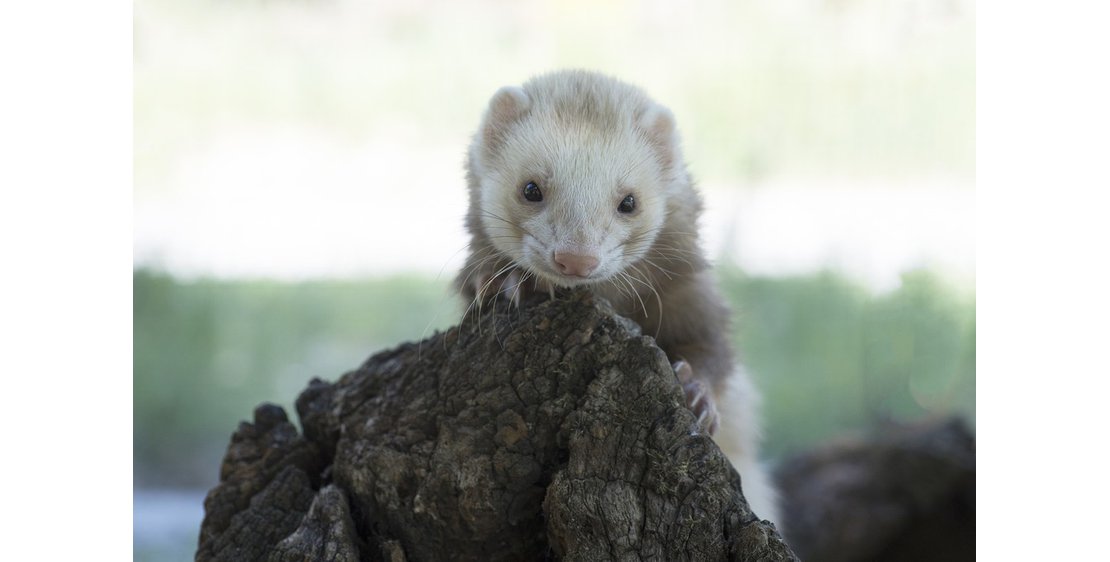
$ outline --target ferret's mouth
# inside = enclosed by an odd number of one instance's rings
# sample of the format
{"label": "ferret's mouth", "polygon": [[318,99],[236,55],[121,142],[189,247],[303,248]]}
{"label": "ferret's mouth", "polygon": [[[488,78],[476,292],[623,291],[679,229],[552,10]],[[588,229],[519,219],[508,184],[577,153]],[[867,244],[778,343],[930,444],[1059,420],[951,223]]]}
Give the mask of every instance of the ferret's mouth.
{"label": "ferret's mouth", "polygon": [[588,277],[585,278],[581,277],[573,277],[562,275],[560,275],[556,284],[562,287],[571,288],[595,284],[601,280],[600,278]]}
{"label": "ferret's mouth", "polygon": [[535,274],[556,287],[565,288],[573,288],[597,284],[607,280],[609,276],[599,272],[594,272],[590,275],[585,277],[574,275],[567,275],[553,271],[548,267],[532,267]]}

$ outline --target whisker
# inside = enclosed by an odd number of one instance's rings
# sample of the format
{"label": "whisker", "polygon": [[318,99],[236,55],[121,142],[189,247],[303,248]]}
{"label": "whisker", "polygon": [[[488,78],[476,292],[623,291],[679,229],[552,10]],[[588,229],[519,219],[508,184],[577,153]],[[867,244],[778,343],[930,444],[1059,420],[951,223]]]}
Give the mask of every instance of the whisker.
{"label": "whisker", "polygon": [[482,209],[481,213],[485,216],[501,221],[535,238],[536,236],[520,224],[500,216],[488,210]]}
{"label": "whisker", "polygon": [[[627,298],[632,301],[632,295],[627,292],[627,287],[619,277],[622,272],[617,272],[617,274],[606,281],[617,291],[621,298]],[[621,284],[617,282],[621,280]]]}
{"label": "whisker", "polygon": [[644,256],[641,261],[655,268],[661,272],[669,280],[673,280],[678,274],[659,265],[649,258]]}
{"label": "whisker", "polygon": [[[630,276],[630,279],[641,283],[649,288],[655,296],[657,301],[659,316],[656,323],[657,328],[656,329],[655,337],[658,338],[659,330],[662,325],[664,311],[661,296],[653,285],[643,280],[638,279],[634,276]],[[639,270],[632,266],[633,271],[639,272]],[[645,310],[645,316],[647,316],[646,309]]]}
{"label": "whisker", "polygon": [[632,284],[631,282],[633,279],[625,270],[620,273],[621,278],[628,284],[632,294],[638,300],[640,304],[645,317],[647,317],[648,313],[645,304],[639,294],[639,293]]}
{"label": "whisker", "polygon": [[[481,258],[478,262],[464,266],[460,273],[466,272],[470,270],[463,279],[460,285],[464,285],[468,282],[471,275],[483,264],[496,257],[494,249],[487,247],[483,247],[478,249],[467,258],[471,260],[478,256],[487,255]],[[440,299],[436,306],[433,314],[422,330],[418,347],[418,358],[422,356],[422,345],[432,327],[439,318],[443,310],[444,305],[447,300],[452,297],[451,291],[447,291]],[[448,262],[452,260],[459,252],[472,247],[473,241],[466,244],[454,252],[437,274],[436,281],[441,278]]]}
{"label": "whisker", "polygon": [[[463,319],[467,318],[468,314],[476,307],[477,313],[480,319],[486,291],[493,282],[502,274],[514,267],[514,263],[510,262],[495,272],[481,287],[477,289],[474,297],[471,302],[463,313]],[[496,295],[490,304],[496,308]],[[479,321],[479,334],[482,334],[480,320]]]}

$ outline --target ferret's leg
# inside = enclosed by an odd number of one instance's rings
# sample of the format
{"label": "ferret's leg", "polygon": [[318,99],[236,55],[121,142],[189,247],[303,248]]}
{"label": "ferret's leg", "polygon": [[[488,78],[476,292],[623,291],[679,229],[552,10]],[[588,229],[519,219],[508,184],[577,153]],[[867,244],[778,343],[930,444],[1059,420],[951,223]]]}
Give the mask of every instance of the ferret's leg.
{"label": "ferret's leg", "polygon": [[477,295],[479,300],[483,302],[489,302],[501,296],[509,296],[511,293],[511,289],[516,287],[518,275],[515,273],[515,269],[495,276],[493,272],[482,272],[475,276],[473,282],[473,291]]}
{"label": "ferret's leg", "polygon": [[473,295],[478,295],[481,302],[487,303],[499,298],[507,300],[515,306],[519,306],[521,300],[530,295],[543,293],[538,288],[534,277],[525,275],[516,267],[500,271],[495,276],[493,272],[482,272],[475,275],[472,281],[471,291]]}
{"label": "ferret's leg", "polygon": [[673,362],[673,367],[686,395],[687,404],[698,418],[703,428],[711,434],[715,433],[720,423],[716,400],[735,368],[729,338],[729,310],[719,295],[711,277],[703,274],[680,283],[676,282],[670,286],[662,303],[662,310],[657,316],[644,319],[645,333],[655,333],[657,341]]}
{"label": "ferret's leg", "polygon": [[456,289],[470,302],[470,308],[481,310],[482,305],[490,303],[500,298],[508,300],[517,305],[523,297],[534,291],[534,276],[524,274],[514,263],[499,255],[491,246],[483,245],[477,237],[472,244],[475,249],[468,256],[465,264],[455,280]]}
{"label": "ferret's leg", "polygon": [[777,523],[778,512],[775,492],[771,480],[758,458],[760,428],[758,410],[759,396],[747,373],[733,359],[729,340],[728,321],[730,314],[711,277],[704,274],[685,284],[669,287],[661,324],[649,325],[645,332],[660,328],[657,340],[674,363],[676,375],[686,394],[687,403],[741,476],[743,493],[757,516]]}

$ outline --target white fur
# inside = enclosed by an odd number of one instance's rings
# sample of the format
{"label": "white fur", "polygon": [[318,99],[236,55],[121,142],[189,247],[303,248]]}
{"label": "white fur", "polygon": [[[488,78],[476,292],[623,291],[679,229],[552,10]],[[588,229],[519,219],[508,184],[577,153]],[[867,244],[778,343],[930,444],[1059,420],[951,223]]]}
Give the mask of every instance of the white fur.
{"label": "white fur", "polygon": [[737,365],[735,374],[729,378],[725,391],[719,396],[717,405],[720,417],[720,427],[713,438],[740,474],[743,493],[753,512],[762,519],[769,520],[776,525],[780,526],[778,495],[765,467],[758,458],[758,446],[761,439],[760,418],[760,396],[744,367]]}
{"label": "white fur", "polygon": [[[597,114],[603,114],[611,123],[596,123],[566,115],[566,105],[580,98],[583,74],[557,73],[533,79],[522,88],[502,88],[493,98],[483,126],[484,146],[495,145],[497,150],[473,150],[470,158],[480,173],[480,207],[490,213],[481,218],[495,248],[554,285],[570,286],[608,279],[642,257],[655,237],[650,235],[640,243],[621,246],[626,240],[658,230],[665,219],[667,198],[674,179],[664,167],[655,134],[671,135],[669,111],[653,103],[637,89],[617,82],[590,82],[601,85],[591,92],[595,97]],[[550,256],[559,251],[597,255],[600,263],[591,280],[580,280],[559,275]],[[533,204],[521,204],[521,187],[532,180],[542,188],[544,201]],[[636,198],[636,213],[625,215],[617,212],[618,204],[630,193]],[[520,225],[522,234],[497,216]]]}

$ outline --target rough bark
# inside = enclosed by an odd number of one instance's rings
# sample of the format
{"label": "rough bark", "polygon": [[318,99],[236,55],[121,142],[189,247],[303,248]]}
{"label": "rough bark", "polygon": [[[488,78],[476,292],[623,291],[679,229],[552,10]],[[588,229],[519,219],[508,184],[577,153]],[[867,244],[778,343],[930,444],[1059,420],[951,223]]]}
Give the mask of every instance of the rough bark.
{"label": "rough bark", "polygon": [[957,420],[945,420],[916,426],[891,429],[872,437],[838,442],[794,458],[780,466],[776,478],[783,495],[785,535],[800,556],[809,562],[886,561],[936,561],[955,562],[975,560],[975,462],[974,439],[966,425]]}
{"label": "rough bark", "polygon": [[196,560],[615,560],[796,560],[773,526],[754,517],[743,497],[739,476],[709,437],[698,430],[666,356],[637,327],[585,293],[515,309],[489,310],[429,339],[381,353],[333,384],[314,379],[296,402],[304,433],[300,435],[277,406],[259,406],[253,424],[243,423],[233,437],[221,471],[221,483],[208,494]]}

